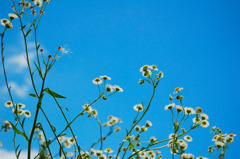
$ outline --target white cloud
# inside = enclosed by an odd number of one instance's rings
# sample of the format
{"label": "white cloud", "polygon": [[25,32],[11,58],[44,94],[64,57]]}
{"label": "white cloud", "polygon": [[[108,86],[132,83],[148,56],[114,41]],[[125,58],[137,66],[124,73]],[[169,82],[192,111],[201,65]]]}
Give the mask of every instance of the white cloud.
{"label": "white cloud", "polygon": [[27,83],[23,85],[19,86],[21,85],[19,85],[15,82],[9,82],[9,86],[11,87],[11,91],[13,92],[18,96],[23,98],[24,96],[25,98],[30,88],[30,85]]}
{"label": "white cloud", "polygon": [[[0,158],[3,159],[16,159],[15,153],[14,151],[10,151],[6,150],[0,148]],[[21,151],[20,158],[18,159],[26,159],[27,157],[27,151],[23,150],[25,151]],[[31,158],[34,158],[38,153],[38,151],[36,150],[32,150],[31,154]]]}
{"label": "white cloud", "polygon": [[[22,54],[19,54],[12,56],[8,58],[6,58],[5,63],[7,71],[10,71],[16,73],[21,73],[25,70],[24,69],[28,67],[25,53],[20,53]],[[28,56],[29,57],[29,61],[32,61],[33,60],[35,56],[34,53],[30,52]]]}

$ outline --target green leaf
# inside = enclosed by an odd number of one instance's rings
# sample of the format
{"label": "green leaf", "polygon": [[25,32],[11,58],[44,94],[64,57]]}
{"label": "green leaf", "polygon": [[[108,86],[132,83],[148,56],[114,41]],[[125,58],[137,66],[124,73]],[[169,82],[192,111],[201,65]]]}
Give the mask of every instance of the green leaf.
{"label": "green leaf", "polygon": [[22,150],[22,149],[18,152],[17,157],[19,157]]}
{"label": "green leaf", "polygon": [[58,94],[59,93],[57,93],[53,91],[48,88],[48,89],[45,90],[45,92],[46,92],[52,96],[58,98],[67,98],[63,96]]}
{"label": "green leaf", "polygon": [[33,97],[38,97],[36,95],[31,93],[32,94],[28,94]]}
{"label": "green leaf", "polygon": [[52,125],[50,126],[52,127],[54,132],[56,132],[56,128]]}
{"label": "green leaf", "polygon": [[42,79],[43,79],[42,74],[40,69],[34,61],[34,63],[38,71],[39,75],[41,78]]}
{"label": "green leaf", "polygon": [[59,107],[66,109],[68,111],[69,111],[68,108],[61,106]]}
{"label": "green leaf", "polygon": [[25,117],[22,121],[22,127],[24,127],[25,119]]}
{"label": "green leaf", "polygon": [[32,29],[29,29],[26,34],[26,38],[27,37],[29,33],[30,33]]}
{"label": "green leaf", "polygon": [[16,128],[16,126],[9,121],[9,122],[11,125],[15,133],[16,133],[25,137],[28,142],[28,137],[25,135],[27,134],[25,134]]}

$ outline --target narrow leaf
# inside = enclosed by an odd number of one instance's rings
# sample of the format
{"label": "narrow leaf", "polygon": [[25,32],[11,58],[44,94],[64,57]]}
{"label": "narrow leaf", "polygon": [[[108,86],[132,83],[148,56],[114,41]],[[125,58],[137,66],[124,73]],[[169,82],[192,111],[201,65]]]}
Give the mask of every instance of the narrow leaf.
{"label": "narrow leaf", "polygon": [[40,69],[34,61],[34,63],[38,71],[40,78],[43,79],[42,74]]}
{"label": "narrow leaf", "polygon": [[52,96],[58,98],[67,98],[63,96],[58,94],[55,92],[49,89],[46,89],[45,92],[46,92]]}
{"label": "narrow leaf", "polygon": [[32,94],[28,94],[33,97],[38,97],[36,95],[31,93]]}
{"label": "narrow leaf", "polygon": [[27,37],[29,33],[30,33],[32,29],[29,29],[26,34],[26,38]]}
{"label": "narrow leaf", "polygon": [[28,142],[28,137],[25,135],[27,134],[25,134],[16,128],[16,126],[9,121],[9,122],[11,125],[15,133],[16,133],[25,137]]}

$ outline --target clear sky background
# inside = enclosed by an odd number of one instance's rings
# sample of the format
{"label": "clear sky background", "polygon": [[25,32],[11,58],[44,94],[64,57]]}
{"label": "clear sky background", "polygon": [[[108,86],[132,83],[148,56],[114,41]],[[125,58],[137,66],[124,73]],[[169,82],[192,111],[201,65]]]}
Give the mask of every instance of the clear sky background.
{"label": "clear sky background", "polygon": [[[191,0],[178,1],[142,0],[118,1],[114,0],[102,1],[91,0],[85,1],[74,0],[70,1],[62,0],[53,0],[49,5],[40,24],[38,35],[39,42],[45,51],[45,55],[54,54],[59,45],[66,47],[73,53],[62,54],[59,60],[48,76],[46,86],[68,98],[60,101],[61,105],[67,106],[70,111],[66,114],[70,120],[81,111],[84,104],[95,99],[99,93],[97,87],[90,82],[96,77],[106,74],[112,78],[109,84],[118,84],[124,89],[123,93],[116,94],[106,101],[101,101],[92,107],[98,109],[100,121],[105,123],[108,115],[117,116],[123,120],[121,132],[113,135],[104,143],[104,148],[110,147],[117,151],[118,143],[123,139],[115,138],[126,134],[124,129],[130,127],[129,121],[133,120],[136,112],[131,108],[135,105],[142,102],[147,103],[151,95],[152,89],[149,84],[141,86],[137,83],[142,76],[138,69],[145,64],[155,64],[164,73],[164,77],[161,81],[150,109],[140,125],[144,124],[146,120],[152,121],[153,126],[143,135],[143,139],[148,140],[150,136],[155,136],[159,139],[165,139],[172,132],[171,119],[171,113],[164,110],[164,106],[169,104],[168,95],[172,93],[175,87],[183,87],[184,105],[192,107],[202,106],[204,112],[209,115],[210,128],[192,131],[193,142],[189,143],[189,147],[187,151],[192,153],[196,156],[201,155],[211,158],[212,154],[207,154],[208,146],[213,145],[210,127],[217,125],[226,133],[233,133],[240,135],[239,119],[240,105],[239,99],[240,91],[239,76],[240,66],[239,62],[240,22],[240,2],[236,0],[221,1]],[[14,81],[13,93],[15,101],[26,104],[26,108],[34,112],[36,105],[36,101],[27,95],[34,92],[29,81],[29,76],[24,60],[24,54],[23,40],[20,33],[18,19],[13,24],[13,29],[7,32],[5,42],[6,47],[5,52],[8,77],[10,82]],[[75,122],[73,127],[76,132],[79,143],[86,149],[99,137],[99,126],[95,120],[84,117]],[[57,128],[62,129],[65,123],[52,99],[46,96],[43,103],[43,109],[47,111],[50,119]],[[0,118],[6,120],[13,120],[11,114],[4,104],[9,98],[4,88],[4,79],[2,69],[0,75]],[[13,151],[12,131],[0,134],[0,140],[4,146],[0,150]],[[237,159],[239,155],[240,140],[238,135],[227,151],[226,158]],[[0,18],[6,18],[8,13],[11,13],[11,1],[0,1]],[[169,149],[167,148],[162,151],[164,158],[169,158]],[[29,132],[32,125],[33,116],[26,122]],[[23,143],[23,149],[26,145],[23,138],[19,138],[17,143]],[[40,119],[46,127],[48,127],[41,113]],[[30,53],[35,60],[34,52],[30,44]],[[29,35],[29,43],[33,42],[33,35]],[[39,78],[36,84],[40,85]],[[36,143],[33,148],[38,148]],[[1,32],[4,27],[0,26]],[[108,132],[107,128],[104,133]]]}

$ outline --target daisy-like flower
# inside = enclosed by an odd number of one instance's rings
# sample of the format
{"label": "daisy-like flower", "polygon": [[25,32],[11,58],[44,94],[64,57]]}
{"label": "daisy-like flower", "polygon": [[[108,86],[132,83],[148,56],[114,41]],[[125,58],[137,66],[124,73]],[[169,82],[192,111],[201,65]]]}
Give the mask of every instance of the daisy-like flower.
{"label": "daisy-like flower", "polygon": [[107,148],[103,151],[107,153],[112,153],[114,151],[110,148]]}
{"label": "daisy-like flower", "polygon": [[95,117],[99,114],[98,113],[96,109],[94,109],[91,111],[91,115]]}
{"label": "daisy-like flower", "polygon": [[152,72],[149,70],[145,71],[143,71],[142,74],[145,78],[146,77],[151,76]]}
{"label": "daisy-like flower", "polygon": [[39,7],[42,7],[42,0],[34,0],[34,4]]}
{"label": "daisy-like flower", "polygon": [[200,124],[201,124],[201,119],[198,117],[192,119],[193,121],[193,123]]}
{"label": "daisy-like flower", "polygon": [[13,108],[12,111],[13,113],[19,115],[23,115],[24,113],[24,111],[23,110],[18,108],[18,109]]}
{"label": "daisy-like flower", "polygon": [[7,101],[5,104],[6,107],[13,107],[13,103],[11,101]]}
{"label": "daisy-like flower", "polygon": [[175,94],[183,90],[182,86],[180,89],[180,87],[176,87],[174,90],[173,94]]}
{"label": "daisy-like flower", "polygon": [[167,105],[163,108],[166,110],[172,109],[175,105],[175,103],[173,103],[168,105]]}
{"label": "daisy-like flower", "polygon": [[52,0],[43,0],[44,2],[48,3]]}
{"label": "daisy-like flower", "polygon": [[117,85],[115,85],[112,87],[116,90],[115,91],[119,92],[123,92],[123,89]]}
{"label": "daisy-like flower", "polygon": [[172,139],[176,137],[177,136],[173,133],[172,132],[169,136],[169,139]]}
{"label": "daisy-like flower", "polygon": [[67,139],[70,144],[74,145],[76,142],[76,137],[71,137]]}
{"label": "daisy-like flower", "polygon": [[30,7],[31,6],[30,2],[26,2],[25,5],[25,7]]}
{"label": "daisy-like flower", "polygon": [[205,120],[209,119],[208,115],[203,113],[201,115],[201,119],[204,120]]}
{"label": "daisy-like flower", "polygon": [[92,107],[88,104],[84,104],[86,105],[83,105],[84,110],[89,113],[91,113],[92,109]]}
{"label": "daisy-like flower", "polygon": [[179,146],[181,150],[187,149],[188,144],[185,142],[181,142],[180,141]]}
{"label": "daisy-like flower", "polygon": [[176,105],[176,108],[177,112],[181,112],[183,109],[183,107],[179,105]]}
{"label": "daisy-like flower", "polygon": [[173,98],[170,93],[169,98],[170,102],[173,102]]}
{"label": "daisy-like flower", "polygon": [[149,129],[145,126],[142,126],[141,128],[141,132],[145,132]]}
{"label": "daisy-like flower", "polygon": [[210,129],[210,133],[211,133],[215,130],[216,126],[214,126]]}
{"label": "daisy-like flower", "polygon": [[140,68],[140,72],[144,72],[148,70],[150,67],[149,65],[145,65]]}
{"label": "daisy-like flower", "polygon": [[1,19],[0,22],[1,20],[1,25],[6,26],[7,23],[12,23],[7,19]]}
{"label": "daisy-like flower", "polygon": [[102,78],[104,80],[111,80],[111,78],[105,75],[99,77]]}
{"label": "daisy-like flower", "polygon": [[21,103],[19,103],[16,105],[20,108],[25,108],[25,105]]}
{"label": "daisy-like flower", "polygon": [[63,136],[59,136],[61,137],[58,137],[58,141],[61,143],[62,143],[67,139]]}
{"label": "daisy-like flower", "polygon": [[147,120],[145,126],[147,127],[151,127],[152,125],[151,121]]}
{"label": "daisy-like flower", "polygon": [[98,78],[96,78],[91,82],[94,84],[98,85],[102,84],[102,80],[101,79],[97,77]]}
{"label": "daisy-like flower", "polygon": [[152,65],[151,68],[153,70],[158,71],[158,69],[156,65]]}
{"label": "daisy-like flower", "polygon": [[17,19],[18,17],[16,14],[10,13],[8,15],[11,20]]}
{"label": "daisy-like flower", "polygon": [[64,145],[66,148],[71,148],[71,143],[68,142],[68,140],[65,140]]}
{"label": "daisy-like flower", "polygon": [[141,127],[137,125],[137,127],[136,125],[134,129],[137,131],[138,131],[142,128]]}
{"label": "daisy-like flower", "polygon": [[186,135],[185,137],[184,135],[184,140],[188,142],[191,142],[192,141],[192,137],[188,135]]}
{"label": "daisy-like flower", "polygon": [[108,92],[113,92],[114,91],[114,87],[108,84],[107,83],[106,90]]}
{"label": "daisy-like flower", "polygon": [[127,140],[131,139],[135,136],[131,135],[133,136],[126,136],[123,141],[124,142]]}
{"label": "daisy-like flower", "polygon": [[162,71],[161,70],[158,74],[159,79],[160,78],[163,78],[164,75]]}
{"label": "daisy-like flower", "polygon": [[90,148],[90,154],[94,156],[96,156],[96,153],[94,149],[92,148]]}
{"label": "daisy-like flower", "polygon": [[133,107],[135,111],[140,111],[138,112],[143,111],[144,107],[142,104],[138,104]]}
{"label": "daisy-like flower", "polygon": [[26,110],[25,109],[24,114],[26,117],[31,117],[31,115],[30,111]]}
{"label": "daisy-like flower", "polygon": [[74,154],[72,152],[68,152],[67,155],[69,157],[73,156]]}
{"label": "daisy-like flower", "polygon": [[150,139],[150,142],[154,142],[157,141],[156,137],[152,136]]}
{"label": "daisy-like flower", "polygon": [[100,150],[95,150],[95,152],[97,156],[101,156],[102,155],[102,151]]}
{"label": "daisy-like flower", "polygon": [[107,156],[104,154],[103,154],[98,158],[101,159],[107,159]]}
{"label": "daisy-like flower", "polygon": [[207,120],[203,120],[202,122],[201,120],[201,126],[205,128],[209,126],[209,122]]}
{"label": "daisy-like flower", "polygon": [[198,114],[202,114],[203,112],[203,110],[199,107],[198,106],[195,110],[195,113]]}
{"label": "daisy-like flower", "polygon": [[208,159],[208,158],[201,156],[200,156],[195,159]]}
{"label": "daisy-like flower", "polygon": [[186,154],[188,153],[184,153],[180,156],[184,159],[193,159],[194,157],[194,155],[190,153]]}
{"label": "daisy-like flower", "polygon": [[220,148],[224,146],[224,143],[220,141],[216,141],[215,144],[218,148]]}
{"label": "daisy-like flower", "polygon": [[185,110],[185,114],[192,115],[190,114],[195,114],[195,112],[193,108],[189,107],[185,107],[184,110]]}

